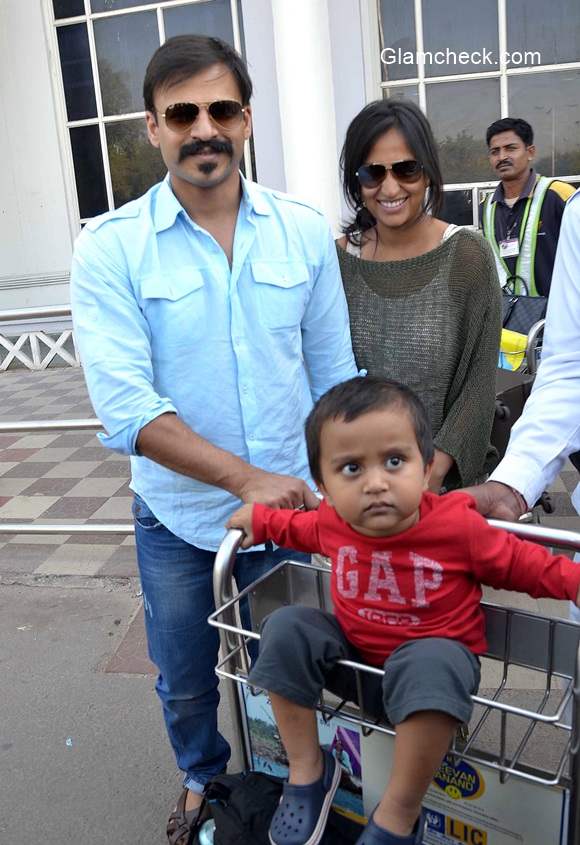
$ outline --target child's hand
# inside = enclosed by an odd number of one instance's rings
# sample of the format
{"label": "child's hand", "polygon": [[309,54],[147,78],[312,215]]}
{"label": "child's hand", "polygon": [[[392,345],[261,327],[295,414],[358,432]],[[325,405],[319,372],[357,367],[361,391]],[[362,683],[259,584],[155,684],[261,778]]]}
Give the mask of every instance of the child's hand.
{"label": "child's hand", "polygon": [[576,598],[576,606],[580,608],[580,587]]}
{"label": "child's hand", "polygon": [[252,526],[252,522],[253,504],[245,504],[231,516],[226,525],[227,529],[240,529],[244,532],[245,536],[242,542],[241,547],[245,549],[249,548],[254,545]]}

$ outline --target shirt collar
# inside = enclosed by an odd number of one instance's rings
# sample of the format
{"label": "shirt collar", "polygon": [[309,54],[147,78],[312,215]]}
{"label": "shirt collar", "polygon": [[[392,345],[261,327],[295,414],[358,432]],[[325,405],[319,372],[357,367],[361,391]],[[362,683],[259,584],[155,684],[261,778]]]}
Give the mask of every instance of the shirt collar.
{"label": "shirt collar", "polygon": [[[179,213],[187,213],[173,192],[170,183],[170,173],[165,178],[160,184],[157,193],[154,214],[155,231],[158,233],[171,227],[174,223]],[[271,209],[262,189],[255,183],[250,181],[240,174],[242,187],[242,204],[245,206],[248,216],[252,211],[260,215],[271,215]]]}
{"label": "shirt collar", "polygon": [[[537,176],[534,169],[530,168],[528,179],[523,188],[518,198],[518,201],[529,197],[533,191],[537,180]],[[492,202],[501,202],[505,204],[505,196],[503,182],[500,181],[492,197]]]}
{"label": "shirt collar", "polygon": [[165,178],[160,184],[156,196],[154,215],[154,222],[156,234],[171,227],[175,222],[176,218],[180,212],[186,213],[172,190],[170,182],[170,174],[168,173]]}
{"label": "shirt collar", "polygon": [[272,210],[264,192],[258,184],[247,179],[242,175],[241,177],[242,185],[243,197],[247,205],[249,211],[253,211],[257,214],[266,216],[271,214]]}

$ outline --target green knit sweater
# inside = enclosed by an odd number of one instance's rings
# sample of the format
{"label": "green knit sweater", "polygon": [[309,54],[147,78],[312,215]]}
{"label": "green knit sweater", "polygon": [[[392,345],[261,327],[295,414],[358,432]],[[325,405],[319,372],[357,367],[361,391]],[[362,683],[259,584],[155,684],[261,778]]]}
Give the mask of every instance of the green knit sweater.
{"label": "green knit sweater", "polygon": [[358,367],[373,375],[380,375],[401,381],[415,390],[426,406],[435,436],[435,446],[453,457],[455,464],[445,480],[447,489],[472,484],[491,468],[495,453],[489,442],[495,407],[495,381],[501,326],[501,294],[491,249],[479,234],[463,229],[422,256],[406,260],[379,262],[361,259],[337,247],[349,312],[354,353]]}

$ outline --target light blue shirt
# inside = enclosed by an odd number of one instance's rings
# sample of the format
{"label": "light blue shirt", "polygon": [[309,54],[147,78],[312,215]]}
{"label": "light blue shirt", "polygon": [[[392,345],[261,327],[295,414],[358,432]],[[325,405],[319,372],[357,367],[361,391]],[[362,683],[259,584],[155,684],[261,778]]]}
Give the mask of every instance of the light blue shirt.
{"label": "light blue shirt", "polygon": [[99,436],[104,444],[131,457],[132,486],[166,527],[188,542],[205,549],[216,549],[223,538],[225,521],[240,502],[226,491],[177,473],[135,453],[139,430],[162,413],[175,412],[197,434],[260,468],[309,480],[302,424],[314,401],[331,386],[356,374],[351,346],[348,317],[332,234],[323,216],[305,203],[245,180],[235,233],[232,268],[216,239],[190,219],[165,180],[148,191],[144,196],[88,223],[76,242],[71,273],[71,295],[75,333],[91,399],[107,434]]}

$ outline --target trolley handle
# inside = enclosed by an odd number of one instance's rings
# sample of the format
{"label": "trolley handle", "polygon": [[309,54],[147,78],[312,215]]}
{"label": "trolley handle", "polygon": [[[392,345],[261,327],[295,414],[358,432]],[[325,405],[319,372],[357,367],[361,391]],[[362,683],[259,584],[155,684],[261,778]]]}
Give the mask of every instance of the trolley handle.
{"label": "trolley handle", "polygon": [[527,340],[525,359],[527,365],[528,371],[531,375],[535,375],[538,368],[538,341],[543,332],[545,323],[545,319],[541,319],[533,325],[528,333]]}
{"label": "trolley handle", "polygon": [[[239,529],[229,529],[226,533],[216,554],[213,572],[213,585],[215,605],[216,609],[221,607],[233,599],[233,571],[237,554],[240,548],[245,533]],[[544,526],[525,524],[521,522],[510,522],[494,519],[487,519],[488,523],[492,526],[512,533],[521,538],[548,545],[556,545],[562,548],[572,549],[576,551],[580,550],[580,534],[569,530],[548,528]]]}
{"label": "trolley handle", "polygon": [[216,608],[220,608],[233,598],[233,572],[237,553],[240,548],[244,535],[243,531],[239,529],[229,529],[220,545],[215,558],[213,573],[213,581],[214,599]]}
{"label": "trolley handle", "polygon": [[[213,583],[215,604],[217,609],[233,599],[233,571],[237,552],[239,551],[244,535],[243,531],[239,529],[229,529],[226,533],[216,554],[213,573]],[[546,545],[552,545],[580,552],[580,533],[564,529],[556,529],[540,525],[532,525],[521,522],[511,522],[495,519],[487,519],[488,523],[493,527],[512,533],[521,538]]]}

